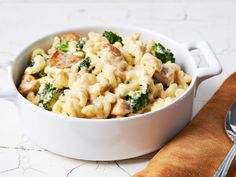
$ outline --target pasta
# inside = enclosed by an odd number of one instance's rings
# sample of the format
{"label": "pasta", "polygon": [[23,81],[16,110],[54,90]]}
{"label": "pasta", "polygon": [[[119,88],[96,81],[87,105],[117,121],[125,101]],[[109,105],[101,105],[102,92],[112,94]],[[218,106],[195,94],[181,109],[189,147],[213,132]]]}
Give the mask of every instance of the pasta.
{"label": "pasta", "polygon": [[42,49],[37,49],[33,51],[29,60],[29,64],[25,70],[22,80],[18,88],[21,94],[34,104],[46,110],[67,116],[74,117],[101,119],[126,117],[160,109],[169,104],[182,95],[188,87],[192,80],[191,76],[185,73],[175,61],[173,53],[161,44],[153,40],[148,43],[144,43],[140,38],[140,34],[137,33],[123,38],[110,31],[106,31],[103,33],[88,32],[88,36],[81,36],[76,33],[66,33],[56,36],[52,42],[51,48],[46,51]]}

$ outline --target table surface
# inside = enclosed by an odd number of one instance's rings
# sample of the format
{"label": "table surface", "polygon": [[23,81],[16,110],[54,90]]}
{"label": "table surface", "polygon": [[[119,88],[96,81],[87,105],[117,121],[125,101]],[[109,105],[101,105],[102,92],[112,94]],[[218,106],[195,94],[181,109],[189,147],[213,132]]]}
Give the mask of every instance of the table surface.
{"label": "table surface", "polygon": [[[85,24],[115,24],[119,25],[126,24],[138,26],[154,30],[180,42],[206,40],[209,42],[217,55],[223,67],[223,73],[202,83],[199,88],[194,103],[194,116],[220,85],[226,77],[236,70],[236,64],[235,60],[236,54],[236,39],[235,35],[236,27],[236,2],[232,0],[225,1],[215,0],[196,1],[178,0],[161,0],[157,1],[151,0],[132,0],[128,1],[122,0],[116,0],[113,2],[106,0],[97,1],[93,0],[86,1],[78,0],[71,0],[66,3],[61,0],[57,3],[53,0],[48,3],[44,0],[37,0],[37,2],[30,0],[0,0],[0,62],[13,59],[21,49],[29,43],[42,36],[58,30]],[[13,104],[2,99],[0,102],[0,177],[49,177],[53,176],[62,177],[74,176],[93,177],[124,177],[131,176],[145,167],[148,161],[152,158],[155,153],[132,159],[120,161],[108,162],[91,162],[71,159],[59,156],[42,149],[29,140],[20,130],[17,123],[17,111]],[[0,71],[0,88],[8,88],[7,76],[4,71]],[[195,57],[201,57],[200,53],[194,53]]]}

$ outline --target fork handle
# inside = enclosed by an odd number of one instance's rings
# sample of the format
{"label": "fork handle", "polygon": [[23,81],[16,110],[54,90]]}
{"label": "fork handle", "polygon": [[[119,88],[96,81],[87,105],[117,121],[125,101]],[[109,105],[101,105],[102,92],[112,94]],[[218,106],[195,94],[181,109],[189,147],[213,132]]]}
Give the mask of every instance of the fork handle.
{"label": "fork handle", "polygon": [[232,162],[236,154],[236,143],[234,143],[230,150],[221,164],[214,176],[215,177],[226,177],[227,173]]}

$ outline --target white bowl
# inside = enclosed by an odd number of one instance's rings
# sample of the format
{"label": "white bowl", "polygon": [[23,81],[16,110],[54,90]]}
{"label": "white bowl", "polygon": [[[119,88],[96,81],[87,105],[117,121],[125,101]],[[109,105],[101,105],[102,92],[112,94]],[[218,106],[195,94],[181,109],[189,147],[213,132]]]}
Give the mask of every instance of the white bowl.
{"label": "white bowl", "polygon": [[[31,44],[24,49],[9,66],[9,73],[12,79],[13,89],[1,90],[0,93],[1,98],[9,99],[15,103],[19,111],[19,121],[25,134],[40,146],[52,152],[65,156],[78,159],[91,160],[117,160],[131,158],[149,153],[161,147],[174,136],[191,120],[193,103],[196,90],[200,82],[221,72],[221,67],[215,55],[207,43],[202,41],[201,42],[180,44],[166,37],[155,32],[144,29],[133,27],[125,27],[107,26],[103,26],[90,26],[80,27],[59,32],[60,33],[64,32],[73,31],[86,35],[89,31],[102,32],[106,30],[110,30],[124,36],[137,32],[141,33],[141,38],[145,41],[154,39],[170,48],[176,57],[176,63],[180,64],[186,72],[192,76],[192,81],[185,93],[168,106],[162,109],[156,111],[150,112],[135,116],[117,119],[109,119],[101,120],[76,118],[68,117],[47,111],[41,108],[36,106],[24,98],[17,90],[22,75],[27,65],[30,54],[36,48],[41,48],[48,49],[54,36],[58,34],[57,32],[42,38]],[[208,62],[209,66],[205,68],[198,68],[190,52],[193,49],[200,49]]]}

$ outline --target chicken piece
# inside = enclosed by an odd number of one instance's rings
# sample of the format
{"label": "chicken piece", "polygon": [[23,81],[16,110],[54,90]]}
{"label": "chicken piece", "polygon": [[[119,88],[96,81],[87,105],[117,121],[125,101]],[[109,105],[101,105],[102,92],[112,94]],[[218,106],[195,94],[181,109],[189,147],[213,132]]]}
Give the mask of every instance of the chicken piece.
{"label": "chicken piece", "polygon": [[131,112],[131,108],[127,101],[126,101],[122,99],[118,99],[116,104],[114,106],[111,113],[113,115],[115,115],[119,117],[124,116],[129,113]]}
{"label": "chicken piece", "polygon": [[118,57],[121,56],[122,56],[121,51],[117,48],[111,44],[108,44],[104,45],[104,47],[109,49],[107,50],[113,54],[113,55]]}
{"label": "chicken piece", "polygon": [[161,82],[165,87],[167,87],[171,84],[174,83],[175,73],[175,71],[165,66],[163,66],[161,71],[159,72],[155,72],[154,74],[154,78],[155,78],[159,81],[157,82]]}
{"label": "chicken piece", "polygon": [[60,35],[59,36],[60,40],[63,41],[78,41],[80,39],[80,35],[72,32],[70,33],[64,33]]}
{"label": "chicken piece", "polygon": [[19,86],[19,92],[24,96],[25,96],[30,92],[34,92],[34,93],[38,91],[40,86],[40,84],[39,80],[37,80],[31,75],[24,75],[22,80]]}
{"label": "chicken piece", "polygon": [[[111,64],[111,65],[116,67],[117,68],[117,72],[120,71],[121,71],[121,72],[125,70],[128,65],[128,64],[124,58],[120,50],[114,46],[110,44],[105,44],[102,50],[101,51],[101,57],[105,63]],[[115,73],[118,75],[120,75],[120,73]]]}
{"label": "chicken piece", "polygon": [[73,65],[75,64],[82,59],[82,57],[76,56],[69,54],[68,54],[61,52],[57,51],[51,56],[50,61],[50,66],[54,66],[61,69],[68,68],[69,68]]}
{"label": "chicken piece", "polygon": [[167,87],[171,86],[169,85],[175,82],[176,72],[181,69],[180,68],[177,64],[168,62],[164,64],[160,72],[155,72],[154,74],[154,78],[155,78],[160,82],[166,87]]}

